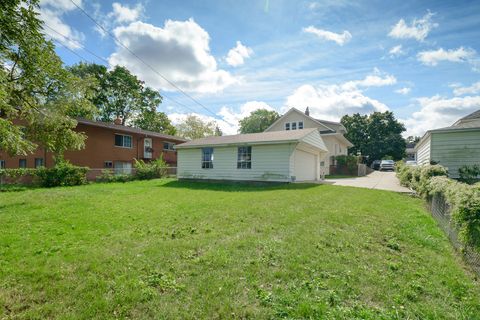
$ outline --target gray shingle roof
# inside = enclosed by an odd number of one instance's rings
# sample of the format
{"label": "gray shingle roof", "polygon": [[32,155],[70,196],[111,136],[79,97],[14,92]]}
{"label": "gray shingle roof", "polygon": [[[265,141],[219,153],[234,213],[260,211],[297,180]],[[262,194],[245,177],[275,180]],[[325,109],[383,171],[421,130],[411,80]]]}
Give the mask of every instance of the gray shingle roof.
{"label": "gray shingle roof", "polygon": [[465,120],[480,119],[480,109],[460,119],[460,121]]}
{"label": "gray shingle roof", "polygon": [[167,139],[182,142],[187,141],[186,139],[176,136],[169,135],[151,131],[139,129],[139,128],[130,127],[122,125],[117,125],[112,123],[108,123],[99,121],[94,121],[81,118],[76,118],[77,122],[81,124],[110,129],[118,131],[138,134]]}
{"label": "gray shingle roof", "polygon": [[225,145],[248,144],[264,144],[293,141],[298,141],[314,131],[319,130],[316,128],[309,128],[309,129],[282,131],[274,131],[258,133],[221,136],[213,136],[189,141],[175,146],[176,149],[186,148],[206,146]]}

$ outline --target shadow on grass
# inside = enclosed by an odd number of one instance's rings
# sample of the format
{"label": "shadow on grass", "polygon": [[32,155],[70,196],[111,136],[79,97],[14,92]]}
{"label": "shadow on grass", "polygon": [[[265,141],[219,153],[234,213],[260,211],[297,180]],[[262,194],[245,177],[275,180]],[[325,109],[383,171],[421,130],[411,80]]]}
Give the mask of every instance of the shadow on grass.
{"label": "shadow on grass", "polygon": [[181,181],[177,180],[175,181],[171,181],[158,186],[159,187],[175,188],[197,190],[223,191],[226,192],[254,192],[276,190],[299,190],[308,189],[319,186],[319,184],[311,183],[279,183],[257,182],[239,182],[217,181],[196,181],[192,180],[186,181]]}

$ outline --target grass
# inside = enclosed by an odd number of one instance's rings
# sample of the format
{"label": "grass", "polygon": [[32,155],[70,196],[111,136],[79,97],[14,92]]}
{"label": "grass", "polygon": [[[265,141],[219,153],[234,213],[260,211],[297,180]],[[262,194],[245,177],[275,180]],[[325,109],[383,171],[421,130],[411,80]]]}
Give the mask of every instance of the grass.
{"label": "grass", "polygon": [[242,186],[160,180],[142,182],[95,184],[79,187],[28,190],[0,193],[0,319],[123,319],[258,318],[378,319],[480,319],[480,287],[455,254],[446,238],[426,211],[421,200],[392,192],[325,185],[296,184],[271,186]]}

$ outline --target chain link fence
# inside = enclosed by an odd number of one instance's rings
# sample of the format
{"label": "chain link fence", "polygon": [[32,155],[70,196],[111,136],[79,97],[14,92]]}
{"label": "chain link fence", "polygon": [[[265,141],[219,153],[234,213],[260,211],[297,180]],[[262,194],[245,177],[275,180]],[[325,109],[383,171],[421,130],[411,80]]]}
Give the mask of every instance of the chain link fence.
{"label": "chain link fence", "polygon": [[459,241],[458,236],[458,231],[452,223],[451,220],[451,214],[450,216],[451,209],[444,197],[440,194],[435,194],[429,202],[430,210],[433,216],[441,228],[448,236],[455,249],[459,251],[464,259],[477,275],[480,276],[480,254],[472,248],[464,245]]}

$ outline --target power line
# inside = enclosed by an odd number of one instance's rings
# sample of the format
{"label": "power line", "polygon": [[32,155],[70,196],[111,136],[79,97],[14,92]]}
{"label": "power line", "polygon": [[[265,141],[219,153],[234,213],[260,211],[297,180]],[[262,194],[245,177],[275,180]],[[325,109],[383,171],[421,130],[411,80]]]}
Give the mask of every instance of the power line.
{"label": "power line", "polygon": [[[90,50],[76,41],[65,35],[55,30],[47,24],[45,22],[44,25],[59,35],[63,38],[75,44],[84,50],[89,53],[108,64],[109,64],[109,61]],[[60,44],[63,47],[75,55],[81,60],[88,62],[88,60],[67,46],[57,39],[54,39],[56,43]],[[178,105],[187,109],[195,113],[195,110],[182,103],[181,103],[165,94],[166,93],[158,92],[164,97],[170,100]]]}
{"label": "power line", "polygon": [[148,63],[141,58],[134,52],[120,41],[118,38],[105,28],[75,2],[72,0],[69,1],[73,4],[100,28],[113,39],[114,39],[116,43],[120,45],[149,68],[155,73],[163,79],[169,84],[180,92],[185,96],[194,102],[205,110],[210,113],[216,118],[219,118],[216,114],[190,95],[180,88],[174,83],[164,76],[154,68]]}

